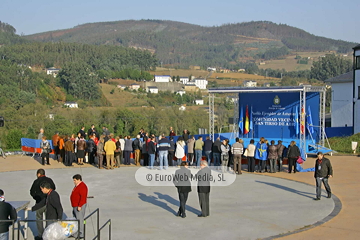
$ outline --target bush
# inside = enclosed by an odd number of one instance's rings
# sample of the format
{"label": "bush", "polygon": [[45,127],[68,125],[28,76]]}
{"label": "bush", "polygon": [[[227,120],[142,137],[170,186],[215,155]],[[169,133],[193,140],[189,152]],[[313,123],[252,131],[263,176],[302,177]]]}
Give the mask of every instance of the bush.
{"label": "bush", "polygon": [[21,147],[21,139],[23,136],[22,132],[20,130],[16,129],[11,129],[6,136],[6,145],[7,149],[20,149]]}

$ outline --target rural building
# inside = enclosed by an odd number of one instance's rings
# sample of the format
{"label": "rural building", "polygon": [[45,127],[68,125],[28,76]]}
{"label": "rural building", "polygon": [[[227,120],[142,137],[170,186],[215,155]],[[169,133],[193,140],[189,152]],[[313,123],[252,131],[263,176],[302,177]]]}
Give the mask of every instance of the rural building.
{"label": "rural building", "polygon": [[192,65],[188,67],[192,70],[201,70],[201,67],[200,66]]}
{"label": "rural building", "polygon": [[181,96],[184,94],[186,94],[186,91],[182,90],[180,90],[175,93],[178,94]]}
{"label": "rural building", "polygon": [[354,131],[353,133],[355,134],[360,132],[360,44],[353,48],[354,50],[354,55],[353,53],[354,58],[353,61],[354,65],[353,76],[353,102],[354,100],[353,109],[354,116],[353,119],[353,127]]}
{"label": "rural building", "polygon": [[249,81],[244,81],[243,83],[243,87],[256,87],[257,86],[257,82],[256,81],[248,80]]}
{"label": "rural building", "polygon": [[188,82],[185,86],[185,88],[184,86],[185,91],[195,92],[199,90],[198,89],[196,85],[195,84],[195,83]]}
{"label": "rural building", "polygon": [[172,80],[170,75],[155,75],[154,78],[154,82],[171,82]]}
{"label": "rural building", "polygon": [[72,108],[78,108],[78,104],[75,102],[65,102],[64,105],[65,107]]}
{"label": "rural building", "polygon": [[187,108],[183,105],[179,107],[180,112],[181,111],[185,111],[186,109]]}
{"label": "rural building", "polygon": [[134,83],[130,85],[129,88],[133,90],[138,90],[140,87],[140,85],[136,83]]}
{"label": "rural building", "polygon": [[204,105],[204,100],[200,99],[196,99],[195,101],[195,105]]}
{"label": "rural building", "polygon": [[247,70],[243,69],[238,69],[238,72],[245,72]]}
{"label": "rural building", "polygon": [[185,85],[186,84],[189,82],[189,77],[180,77],[180,82]]}
{"label": "rural building", "polygon": [[331,86],[332,91],[331,100],[331,127],[342,127],[349,126],[347,127],[353,126],[353,71],[346,73],[324,81]]}
{"label": "rural building", "polygon": [[152,93],[157,94],[159,90],[158,89],[156,86],[150,86],[148,87],[147,88],[147,92],[148,92]]}
{"label": "rural building", "polygon": [[61,69],[54,68],[56,67],[50,67],[52,68],[47,68],[46,71],[47,75],[54,75],[52,76],[56,77],[60,70]]}
{"label": "rural building", "polygon": [[207,71],[211,71],[216,72],[216,68],[213,67],[209,67],[208,66]]}
{"label": "rural building", "polygon": [[123,90],[127,87],[124,85],[117,85],[117,89],[118,88],[122,90]]}
{"label": "rural building", "polygon": [[208,81],[206,79],[197,78],[193,79],[193,80],[188,83],[190,83],[194,82],[195,86],[199,88],[200,89],[206,89],[207,87]]}

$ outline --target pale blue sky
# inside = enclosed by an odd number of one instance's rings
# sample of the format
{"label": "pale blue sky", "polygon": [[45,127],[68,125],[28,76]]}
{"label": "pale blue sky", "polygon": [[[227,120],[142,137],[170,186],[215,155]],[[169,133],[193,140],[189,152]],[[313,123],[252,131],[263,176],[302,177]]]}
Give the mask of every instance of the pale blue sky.
{"label": "pale blue sky", "polygon": [[179,1],[141,0],[126,1],[112,0],[63,0],[59,1],[27,0],[1,0],[0,9],[0,21],[8,23],[14,26],[19,34],[29,34],[60,29],[72,28],[77,25],[92,22],[127,20],[152,19],[171,20],[207,26],[221,25],[228,23],[234,23],[263,20],[286,24],[309,32],[316,35],[360,43],[359,15],[360,11],[360,0],[257,0],[253,1],[231,0],[218,1],[212,0],[183,0]]}

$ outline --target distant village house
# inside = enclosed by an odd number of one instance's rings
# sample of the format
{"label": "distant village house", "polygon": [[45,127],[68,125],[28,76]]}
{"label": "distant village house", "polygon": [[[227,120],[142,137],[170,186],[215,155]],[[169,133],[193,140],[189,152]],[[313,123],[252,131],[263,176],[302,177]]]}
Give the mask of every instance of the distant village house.
{"label": "distant village house", "polygon": [[65,102],[64,105],[65,107],[72,108],[78,108],[78,104],[75,102]]}
{"label": "distant village house", "polygon": [[155,75],[154,78],[154,82],[171,82],[172,80],[170,75]]}
{"label": "distant village house", "polygon": [[135,83],[132,84],[128,87],[133,90],[139,90],[140,86],[139,84]]}
{"label": "distant village house", "polygon": [[147,88],[147,92],[148,92],[152,93],[157,94],[159,90],[158,89],[156,86],[148,86]]}
{"label": "distant village house", "polygon": [[54,75],[52,76],[56,77],[60,70],[61,69],[54,68],[56,67],[50,67],[52,68],[47,68],[46,71],[47,75]]}

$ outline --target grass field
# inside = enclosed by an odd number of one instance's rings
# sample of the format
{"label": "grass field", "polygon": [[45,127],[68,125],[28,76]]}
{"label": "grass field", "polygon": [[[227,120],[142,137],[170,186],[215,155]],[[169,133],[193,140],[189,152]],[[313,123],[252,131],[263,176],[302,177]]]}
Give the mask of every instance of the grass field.
{"label": "grass field", "polygon": [[[144,99],[138,98],[136,93],[129,92],[127,91],[121,90],[115,86],[110,84],[100,84],[104,95],[114,108],[115,107],[138,107],[147,106],[148,102]],[[111,95],[111,92],[114,88],[114,91]]]}
{"label": "grass field", "polygon": [[[284,59],[276,60],[272,60],[266,61],[266,65],[259,65],[260,70],[261,69],[265,69],[269,68],[274,69],[284,69],[287,71],[289,71],[310,70],[313,63],[313,61],[317,61],[320,56],[323,56],[327,54],[331,54],[331,52],[297,52],[299,53],[293,52],[292,54],[288,56]],[[297,63],[297,59],[295,59],[296,55],[298,55],[302,57],[302,58],[306,58],[310,57],[308,64],[299,64]],[[351,59],[351,56],[347,56],[344,58],[348,59]]]}

